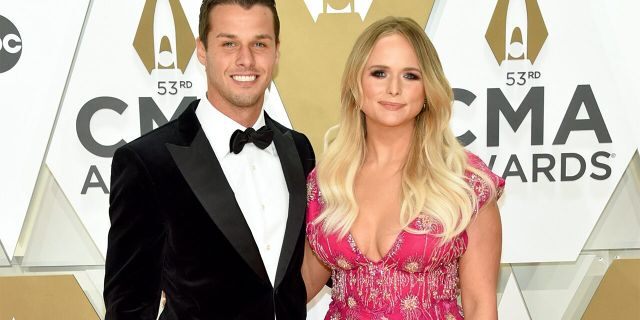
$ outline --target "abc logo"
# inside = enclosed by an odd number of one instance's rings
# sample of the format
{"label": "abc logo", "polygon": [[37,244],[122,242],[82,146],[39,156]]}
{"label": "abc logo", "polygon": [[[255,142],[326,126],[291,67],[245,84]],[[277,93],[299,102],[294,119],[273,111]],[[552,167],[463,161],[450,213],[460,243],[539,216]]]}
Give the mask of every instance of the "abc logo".
{"label": "abc logo", "polygon": [[0,15],[0,73],[6,72],[15,66],[20,58],[22,49],[22,40],[18,31],[11,21]]}

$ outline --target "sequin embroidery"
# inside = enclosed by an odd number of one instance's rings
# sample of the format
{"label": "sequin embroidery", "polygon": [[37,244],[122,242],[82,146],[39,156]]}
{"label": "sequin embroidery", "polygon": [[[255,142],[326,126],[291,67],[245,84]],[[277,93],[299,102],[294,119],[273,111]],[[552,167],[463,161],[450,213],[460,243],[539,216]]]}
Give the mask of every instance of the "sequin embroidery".
{"label": "sequin embroidery", "polygon": [[[308,177],[307,190],[307,236],[311,247],[320,260],[332,269],[332,299],[326,319],[435,319],[456,320],[463,319],[462,311],[456,302],[460,293],[459,282],[459,258],[466,252],[467,238],[465,231],[444,244],[436,235],[442,227],[437,220],[428,215],[420,215],[412,222],[411,227],[428,233],[401,232],[389,252],[380,261],[371,261],[359,250],[351,234],[341,238],[334,234],[326,234],[319,225],[312,223],[322,211],[323,200],[316,182],[315,170]],[[477,199],[477,210],[492,197],[492,187],[474,173],[467,172],[466,178]],[[494,182],[496,197],[501,195],[504,182],[501,178],[495,175],[474,155],[469,153],[469,163],[486,174]]]}

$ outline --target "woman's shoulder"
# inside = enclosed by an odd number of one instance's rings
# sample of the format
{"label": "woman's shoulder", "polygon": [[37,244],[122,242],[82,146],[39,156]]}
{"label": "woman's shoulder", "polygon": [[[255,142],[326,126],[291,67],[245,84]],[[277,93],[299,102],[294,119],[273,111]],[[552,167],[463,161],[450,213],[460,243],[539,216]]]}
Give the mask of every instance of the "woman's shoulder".
{"label": "woman's shoulder", "polygon": [[491,170],[482,159],[472,152],[466,150],[467,156],[467,161],[470,169],[467,169],[465,175],[469,184],[473,189],[478,199],[478,207],[482,207],[487,201],[494,197],[497,199],[500,198],[504,190],[505,184],[505,180],[500,176],[491,171]]}
{"label": "woman's shoulder", "polygon": [[311,221],[316,218],[319,214],[322,208],[322,203],[321,196],[317,181],[317,174],[316,167],[310,171],[307,177],[307,181],[306,186],[307,190],[307,212],[308,220]]}
{"label": "woman's shoulder", "polygon": [[482,169],[483,171],[490,170],[486,164],[479,156],[472,152],[468,150],[464,150],[467,156],[467,161],[469,165],[477,169]]}

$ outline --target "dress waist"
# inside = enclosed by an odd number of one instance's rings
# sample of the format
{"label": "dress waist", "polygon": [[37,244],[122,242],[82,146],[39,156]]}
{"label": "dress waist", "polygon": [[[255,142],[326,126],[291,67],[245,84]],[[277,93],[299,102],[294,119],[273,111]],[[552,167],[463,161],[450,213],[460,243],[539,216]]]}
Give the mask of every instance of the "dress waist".
{"label": "dress waist", "polygon": [[[395,265],[388,265],[371,263],[367,265],[361,265],[350,270],[334,269],[332,275],[333,282],[332,297],[332,309],[346,311],[351,309],[373,314],[424,314],[429,309],[429,313],[437,311],[439,303],[449,312],[454,306],[458,314],[457,297],[459,293],[457,274],[458,263],[445,264],[424,272],[418,272],[414,270],[401,270]],[[430,319],[427,317],[406,317],[406,319]]]}

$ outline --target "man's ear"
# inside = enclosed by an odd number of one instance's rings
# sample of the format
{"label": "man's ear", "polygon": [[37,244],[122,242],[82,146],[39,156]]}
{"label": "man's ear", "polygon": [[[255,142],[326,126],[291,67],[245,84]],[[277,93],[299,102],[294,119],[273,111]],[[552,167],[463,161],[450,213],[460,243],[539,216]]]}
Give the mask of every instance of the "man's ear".
{"label": "man's ear", "polygon": [[205,66],[206,68],[206,50],[205,45],[201,40],[199,37],[195,39],[197,40],[196,41],[197,57],[201,64]]}

